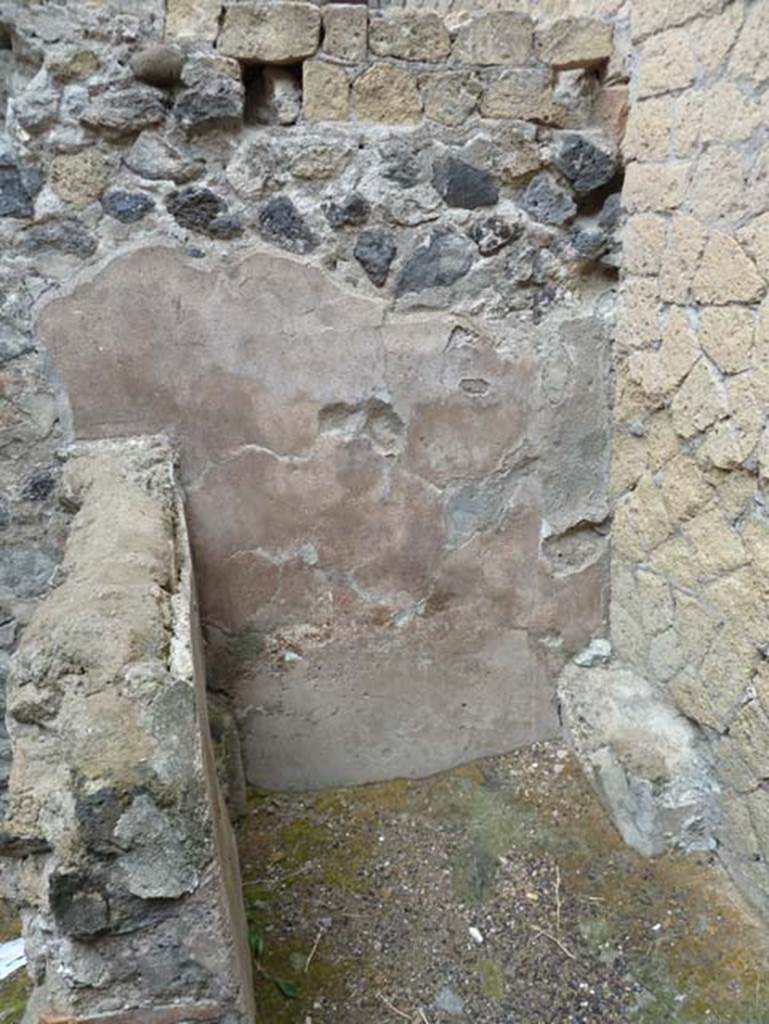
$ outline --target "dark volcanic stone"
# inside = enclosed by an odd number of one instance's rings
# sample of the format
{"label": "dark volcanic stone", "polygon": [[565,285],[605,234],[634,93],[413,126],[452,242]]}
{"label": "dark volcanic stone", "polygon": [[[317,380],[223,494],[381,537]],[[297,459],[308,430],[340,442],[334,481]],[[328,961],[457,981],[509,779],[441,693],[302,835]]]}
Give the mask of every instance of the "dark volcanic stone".
{"label": "dark volcanic stone", "polygon": [[614,231],[619,225],[622,215],[621,193],[614,193],[606,198],[598,218],[598,223],[601,228],[608,232]]}
{"label": "dark volcanic stone", "polygon": [[50,853],[52,847],[43,837],[18,836],[7,832],[0,831],[0,857],[15,857],[22,858],[34,854]]}
{"label": "dark volcanic stone", "polygon": [[46,249],[83,258],[87,258],[96,252],[98,245],[96,238],[90,233],[80,221],[73,218],[46,222],[32,227],[26,231],[21,247],[27,252],[38,252]]}
{"label": "dark volcanic stone", "polygon": [[561,225],[575,216],[577,209],[571,193],[547,172],[542,172],[531,180],[520,201],[522,208],[534,219],[542,223],[553,225]]}
{"label": "dark volcanic stone", "polygon": [[498,201],[499,193],[491,173],[449,156],[434,163],[432,182],[435,189],[442,197],[448,206],[469,209],[494,205]]}
{"label": "dark volcanic stone", "polygon": [[109,193],[102,198],[102,208],[111,216],[124,223],[131,223],[141,220],[155,205],[154,198],[144,193],[134,193],[118,190]]}
{"label": "dark volcanic stone", "polygon": [[115,135],[132,134],[163,121],[167,112],[167,97],[161,90],[147,85],[137,85],[127,88],[115,89],[95,97],[80,119],[90,127],[104,130]]}
{"label": "dark volcanic stone", "polygon": [[433,232],[428,240],[419,246],[403,268],[396,286],[396,295],[402,295],[408,292],[418,292],[429,288],[450,286],[468,272],[473,262],[473,250],[469,241],[462,236],[448,229],[438,229]]}
{"label": "dark volcanic stone", "polygon": [[26,187],[21,173],[15,165],[0,164],[0,217],[32,218],[34,212],[31,197]]}
{"label": "dark volcanic stone", "polygon": [[87,873],[83,872],[59,873],[52,875],[49,881],[49,900],[54,919],[63,933],[81,939],[91,938],[108,930],[110,923],[109,905],[106,895],[99,884],[90,879]]}
{"label": "dark volcanic stone", "polygon": [[354,255],[374,285],[380,288],[386,283],[391,265],[397,252],[397,248],[393,234],[384,228],[379,228],[362,232],[358,238],[354,251]]}
{"label": "dark volcanic stone", "polygon": [[259,216],[259,225],[263,236],[287,249],[299,253],[311,252],[319,244],[290,199],[284,196],[279,196],[269,201],[262,209]]}
{"label": "dark volcanic stone", "polygon": [[489,256],[494,254],[519,237],[523,231],[523,225],[516,223],[511,223],[500,216],[489,216],[475,221],[471,226],[468,232],[469,237],[475,242],[481,255]]}
{"label": "dark volcanic stone", "polygon": [[410,150],[400,145],[382,147],[381,153],[382,157],[382,174],[386,179],[394,182],[405,189],[413,187],[419,182],[421,175],[420,163]]}
{"label": "dark volcanic stone", "polygon": [[617,168],[616,158],[612,154],[600,148],[585,136],[577,134],[568,134],[560,138],[553,161],[555,165],[571,183],[575,193],[585,194],[605,186],[613,178]]}
{"label": "dark volcanic stone", "polygon": [[607,245],[608,241],[606,234],[603,230],[597,227],[578,228],[571,234],[571,242],[580,256],[590,259],[595,259],[603,253]]}
{"label": "dark volcanic stone", "polygon": [[50,495],[55,485],[55,478],[47,471],[41,471],[34,474],[27,480],[23,488],[22,493],[23,498],[34,501],[42,501]]}
{"label": "dark volcanic stone", "polygon": [[149,84],[161,87],[170,87],[180,80],[183,64],[183,59],[179,51],[172,47],[160,44],[146,47],[135,53],[131,59],[131,67],[134,74],[137,78]]}
{"label": "dark volcanic stone", "polygon": [[244,106],[244,95],[242,83],[224,75],[219,75],[187,89],[179,96],[174,108],[174,113],[184,128],[194,131],[202,131],[218,128],[238,128],[242,122]]}
{"label": "dark volcanic stone", "polygon": [[178,223],[189,230],[206,234],[212,237],[224,239],[234,237],[242,232],[242,226],[238,219],[228,214],[226,202],[209,189],[202,186],[191,186],[184,189],[173,192],[166,202],[167,209]]}
{"label": "dark volcanic stone", "polygon": [[336,229],[347,225],[359,226],[365,223],[370,213],[370,206],[366,199],[357,193],[352,193],[339,203],[332,202],[324,205],[323,210],[330,225]]}

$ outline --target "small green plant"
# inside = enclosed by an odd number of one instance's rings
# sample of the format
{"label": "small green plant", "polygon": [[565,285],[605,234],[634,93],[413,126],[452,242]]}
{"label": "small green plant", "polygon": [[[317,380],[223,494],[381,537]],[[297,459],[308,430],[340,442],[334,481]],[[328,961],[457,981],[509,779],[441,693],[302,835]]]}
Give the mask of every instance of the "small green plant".
{"label": "small green plant", "polygon": [[257,972],[273,984],[286,999],[296,999],[301,997],[301,991],[297,985],[291,981],[279,977],[271,973],[264,965],[262,961],[264,953],[264,937],[262,931],[256,925],[250,924],[248,932],[249,945]]}

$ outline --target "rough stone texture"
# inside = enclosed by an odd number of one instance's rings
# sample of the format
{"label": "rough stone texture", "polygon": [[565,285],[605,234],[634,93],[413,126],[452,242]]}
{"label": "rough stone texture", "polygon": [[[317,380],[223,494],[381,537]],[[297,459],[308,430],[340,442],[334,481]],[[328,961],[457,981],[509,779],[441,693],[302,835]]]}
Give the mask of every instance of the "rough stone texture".
{"label": "rough stone texture", "polygon": [[306,61],[303,66],[303,101],[305,117],[312,121],[339,121],[349,118],[350,96],[350,84],[346,71],[341,67],[321,61]]}
{"label": "rough stone texture", "polygon": [[[246,120],[251,123],[288,125],[296,123],[302,110],[302,84],[292,68],[267,66],[259,72],[258,90],[249,103],[245,112]],[[305,93],[308,88],[309,71],[311,62],[306,62],[303,67]]]}
{"label": "rough stone texture", "polygon": [[612,53],[612,25],[589,18],[567,18],[555,22],[537,34],[536,41],[536,51],[540,60],[558,69],[567,69],[597,66],[608,61]]}
{"label": "rough stone texture", "polygon": [[315,53],[319,45],[321,24],[321,16],[317,7],[310,3],[294,2],[283,2],[274,4],[233,4],[226,6],[218,41],[218,49],[223,55],[249,61],[271,64],[295,63]]}
{"label": "rough stone texture", "polygon": [[358,118],[374,121],[394,123],[414,122],[421,116],[421,102],[415,77],[404,69],[388,64],[376,64],[355,79],[353,86],[354,105]]}
{"label": "rough stone texture", "polygon": [[324,6],[322,14],[323,18],[323,52],[338,59],[355,63],[359,63],[365,60],[367,55],[367,40],[368,12],[366,6],[349,4],[332,4]]}
{"label": "rough stone texture", "polygon": [[628,669],[573,666],[566,669],[559,682],[559,696],[566,726],[577,755],[587,769],[602,800],[624,840],[644,855],[657,855],[669,850],[688,851],[714,849],[719,821],[718,788],[711,776],[708,748],[703,736],[676,709],[660,700],[647,681]]}
{"label": "rough stone texture", "polygon": [[[39,329],[68,388],[77,434],[85,436],[164,427],[178,437],[203,603],[217,681],[233,691],[244,729],[249,778],[262,784],[300,786],[425,773],[481,751],[503,749],[556,730],[551,687],[553,667],[585,645],[602,622],[606,539],[584,524],[602,522],[606,513],[607,347],[600,322],[570,314],[536,327],[523,318],[510,339],[511,324],[461,325],[451,316],[385,316],[386,304],[348,293],[302,262],[265,253],[207,273],[168,250],[156,249],[118,260],[71,296],[46,307]],[[445,285],[469,267],[476,246],[457,232],[435,233],[406,263],[397,290]],[[381,264],[390,262],[386,239],[380,236]]]}
{"label": "rough stone texture", "polygon": [[765,776],[767,745],[764,651],[769,635],[765,573],[769,528],[764,512],[766,479],[761,468],[766,437],[762,411],[767,400],[765,357],[766,266],[760,258],[761,217],[766,207],[765,168],[750,140],[767,127],[766,110],[755,107],[767,77],[757,38],[767,9],[738,1],[732,4],[633,4],[633,33],[639,42],[625,155],[629,160],[622,200],[629,211],[627,256],[618,311],[613,470],[614,510],[611,629],[614,650],[665,704],[673,704],[685,714],[707,746],[711,782],[721,788],[721,820],[716,832],[718,854],[747,897],[761,909],[769,912]]}
{"label": "rough stone texture", "polygon": [[397,248],[395,240],[391,233],[382,228],[362,232],[357,240],[353,255],[363,267],[371,281],[378,287],[382,287],[386,283],[391,265],[397,253]]}
{"label": "rough stone texture", "polygon": [[444,72],[427,74],[420,79],[420,90],[423,98],[425,116],[449,126],[462,125],[475,112],[482,89],[479,81],[474,75],[466,72]]}
{"label": "rough stone texture", "polygon": [[192,231],[205,233],[214,237],[229,238],[239,233],[242,229],[237,221],[228,215],[226,203],[209,189],[199,186],[190,186],[177,192],[172,192],[167,201],[166,205],[169,212],[180,225]]}
{"label": "rough stone texture", "polygon": [[[458,47],[438,63],[368,53],[366,5],[209,4],[206,0],[19,4],[0,0],[0,24],[14,27],[14,51],[2,51],[10,99],[0,166],[0,196],[7,197],[0,265],[0,444],[0,663],[15,648],[55,572],[61,536],[56,449],[64,439],[168,426],[178,438],[203,578],[213,685],[232,692],[245,730],[250,778],[295,786],[427,770],[552,733],[554,681],[567,658],[605,630],[607,555],[606,389],[618,240],[616,219],[602,217],[603,188],[575,207],[575,189],[553,163],[560,128],[614,152],[625,94],[624,14],[603,82],[593,69],[557,70],[536,61],[531,34],[555,15],[611,17],[616,13],[522,3],[517,11],[494,11],[495,1],[383,10],[386,21],[412,12],[446,46],[438,15]],[[655,229],[636,229],[637,305],[659,283],[689,301],[701,251],[674,211],[662,259]],[[706,453],[710,470],[734,459],[760,429],[760,393],[737,378],[718,392],[729,408],[744,402],[746,412],[713,420],[721,429]],[[692,372],[685,332],[679,323],[634,330],[627,315],[616,331],[618,350],[664,337],[661,370],[638,368],[648,386]],[[107,186],[80,208],[64,201],[51,180],[54,160],[93,149],[105,159]],[[709,175],[679,174],[681,188],[710,209],[727,210],[743,164],[721,159],[726,143],[711,141]],[[185,57],[180,78],[172,87],[136,82],[130,60],[164,35]],[[698,142],[699,107],[679,107],[673,90],[669,143],[678,160],[689,161]],[[544,172],[566,219],[544,222],[526,190]],[[264,78],[291,86],[262,121],[252,116]],[[718,368],[744,357],[745,340],[728,353],[709,322],[707,356]],[[737,243],[751,261],[763,250],[762,232],[744,219]],[[681,659],[669,634],[654,645],[654,660],[668,673]],[[730,525],[697,516],[685,540],[707,554],[704,531]],[[437,184],[468,207],[449,205],[433,185],[433,169],[443,161],[463,172]],[[169,847],[168,867],[181,868],[171,837],[149,812],[141,819]],[[741,550],[725,543],[716,564],[734,564],[759,542],[747,533]],[[629,430],[624,479],[632,476],[641,439]],[[677,434],[654,433],[660,463]],[[762,172],[745,166],[760,206]],[[769,445],[758,443],[756,461],[769,474]],[[297,12],[312,32],[283,31]],[[746,99],[738,135],[749,129],[754,108]],[[256,36],[279,63],[255,57]],[[719,112],[714,102],[705,123],[710,137]],[[247,43],[251,48],[238,60],[224,50]],[[300,61],[304,63],[304,109],[299,111]],[[761,58],[741,46],[742,67]],[[478,63],[464,63],[463,46],[476,50]],[[654,500],[656,466],[643,493]],[[248,21],[248,33],[235,35],[236,18]],[[676,548],[668,561],[692,565]],[[663,500],[685,500],[668,485]]]}
{"label": "rough stone texture", "polygon": [[103,209],[116,219],[124,223],[133,223],[140,220],[156,206],[153,198],[143,193],[132,193],[116,190],[105,195],[102,200]]}
{"label": "rough stone texture", "polygon": [[218,32],[221,4],[220,0],[166,0],[166,18],[165,27],[167,36],[172,38],[202,40],[213,42]]}
{"label": "rough stone texture", "polygon": [[523,120],[534,120],[557,125],[562,123],[564,111],[554,98],[551,74],[543,68],[530,69],[510,69],[502,72],[488,84],[481,99],[480,109],[483,116],[493,118],[513,118]]}
{"label": "rough stone texture", "polygon": [[449,206],[467,209],[495,205],[499,198],[499,191],[490,173],[452,157],[447,157],[434,163],[432,182],[435,189]]}
{"label": "rough stone texture", "polygon": [[50,179],[52,187],[64,201],[76,207],[84,207],[101,195],[107,185],[108,171],[104,158],[94,146],[76,153],[59,155],[54,160],[51,167]]}
{"label": "rough stone texture", "polygon": [[522,65],[530,63],[533,51],[533,23],[529,17],[509,11],[498,11],[479,15],[460,27],[453,49],[453,57],[457,60],[469,64],[490,65],[499,64]]}
{"label": "rough stone texture", "polygon": [[18,864],[17,893],[23,904],[26,951],[35,987],[25,1019],[110,1017],[116,1007],[157,1020],[162,1004],[176,1004],[173,1019],[215,1019],[246,1023],[254,1019],[250,971],[234,842],[219,791],[207,729],[206,702],[191,569],[181,497],[174,484],[172,452],[158,440],[138,440],[79,446],[69,454],[61,490],[74,516],[60,580],[33,616],[14,660],[8,690],[8,719],[14,750],[6,847],[23,844],[38,851]]}
{"label": "rough stone texture", "polygon": [[375,17],[370,21],[368,38],[370,51],[378,56],[391,57],[415,61],[436,62],[445,59],[449,54],[451,47],[449,34],[442,19],[435,13],[395,12]]}
{"label": "rough stone texture", "polygon": [[167,98],[162,91],[146,85],[113,89],[95,98],[80,117],[83,123],[92,128],[101,129],[118,136],[135,134],[143,129],[163,121],[166,113]]}
{"label": "rough stone texture", "polygon": [[575,192],[582,195],[606,186],[614,176],[617,170],[617,162],[614,155],[596,144],[584,135],[568,134],[559,138],[554,158],[555,165],[570,182]]}

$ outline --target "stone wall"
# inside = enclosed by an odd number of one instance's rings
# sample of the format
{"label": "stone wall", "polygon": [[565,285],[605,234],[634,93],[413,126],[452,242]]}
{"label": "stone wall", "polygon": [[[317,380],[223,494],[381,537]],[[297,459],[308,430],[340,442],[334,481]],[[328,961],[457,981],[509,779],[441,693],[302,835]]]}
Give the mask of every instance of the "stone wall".
{"label": "stone wall", "polygon": [[[1,229],[13,249],[0,266],[14,298],[8,383],[32,411],[12,420],[21,436],[5,469],[13,502],[2,601],[20,627],[28,613],[13,576],[14,558],[42,592],[55,562],[58,537],[29,553],[22,527],[40,537],[55,489],[51,453],[62,434],[85,439],[166,430],[178,445],[201,595],[211,684],[234,697],[243,732],[249,778],[257,784],[307,786],[422,773],[556,733],[554,680],[567,659],[606,629],[609,338],[618,260],[620,162],[616,151],[625,112],[624,22],[605,4],[593,20],[577,9],[490,10],[465,6],[373,11],[360,4],[247,3],[102,1],[76,5],[4,4],[0,18],[12,45]],[[47,498],[25,499],[36,458],[51,481]]]}
{"label": "stone wall", "polygon": [[192,574],[181,499],[174,482],[172,454],[162,441],[136,440],[80,445],[67,454],[60,495],[74,517],[57,583],[32,617],[15,658],[8,689],[8,721],[14,746],[7,830],[0,835],[0,853],[17,863],[15,889],[23,914],[27,956],[35,987],[25,1021],[181,1022],[194,1020],[231,1024],[253,1020],[252,986],[239,875],[233,837],[218,787],[209,737]]}
{"label": "stone wall", "polygon": [[762,3],[716,1],[696,4],[634,3],[632,25],[635,58],[630,115],[624,149],[628,168],[622,200],[629,215],[624,237],[623,282],[614,342],[616,375],[615,430],[611,485],[614,506],[611,625],[615,653],[691,722],[709,749],[714,784],[721,788],[720,823],[713,837],[729,870],[755,904],[769,908],[769,724],[767,582],[769,531],[766,503],[769,315],[766,300],[769,264],[769,176],[767,170],[769,5]]}

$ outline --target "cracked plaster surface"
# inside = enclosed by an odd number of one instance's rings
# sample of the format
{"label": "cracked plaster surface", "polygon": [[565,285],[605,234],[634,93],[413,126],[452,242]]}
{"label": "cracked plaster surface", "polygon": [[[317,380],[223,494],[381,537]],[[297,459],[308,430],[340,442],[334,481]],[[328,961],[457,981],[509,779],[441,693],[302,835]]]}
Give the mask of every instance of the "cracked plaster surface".
{"label": "cracked plaster surface", "polygon": [[44,308],[37,327],[65,383],[78,438],[166,431],[178,445],[208,638],[211,682],[232,692],[243,723],[249,776],[262,785],[303,786],[422,774],[551,735],[557,729],[551,682],[564,660],[599,630],[604,617],[606,452],[608,443],[607,346],[600,322],[555,315],[536,327],[525,315],[491,327],[445,314],[392,315],[383,303],[344,291],[316,267],[261,251],[209,272],[167,249],[156,248],[116,259],[93,278]]}

